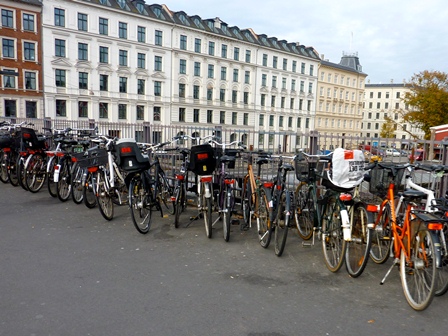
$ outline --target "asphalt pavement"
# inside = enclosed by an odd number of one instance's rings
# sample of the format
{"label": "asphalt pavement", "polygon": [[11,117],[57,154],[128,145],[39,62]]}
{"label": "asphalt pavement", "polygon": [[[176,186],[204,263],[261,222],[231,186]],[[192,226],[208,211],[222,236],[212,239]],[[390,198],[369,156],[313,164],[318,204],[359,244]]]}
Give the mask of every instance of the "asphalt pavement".
{"label": "asphalt pavement", "polygon": [[52,198],[45,189],[35,194],[7,184],[0,184],[0,335],[236,335],[259,336],[312,335],[445,335],[448,323],[448,296],[436,297],[430,307],[422,312],[413,311],[407,304],[402,291],[398,268],[393,271],[383,286],[378,285],[391,262],[379,266],[370,261],[360,278],[351,279],[344,268],[334,275],[325,267],[319,240],[314,247],[302,247],[300,239],[294,230],[290,230],[284,255],[280,258],[274,255],[273,246],[265,250],[258,244],[256,230],[241,231],[238,225],[233,226],[229,243],[222,238],[222,229],[218,221],[211,240],[206,238],[203,221],[195,221],[185,228],[194,207],[182,216],[183,226],[175,230],[172,216],[154,218],[154,223],[148,235],[139,234],[133,226],[126,206],[116,207],[113,221],[105,221],[97,210]]}

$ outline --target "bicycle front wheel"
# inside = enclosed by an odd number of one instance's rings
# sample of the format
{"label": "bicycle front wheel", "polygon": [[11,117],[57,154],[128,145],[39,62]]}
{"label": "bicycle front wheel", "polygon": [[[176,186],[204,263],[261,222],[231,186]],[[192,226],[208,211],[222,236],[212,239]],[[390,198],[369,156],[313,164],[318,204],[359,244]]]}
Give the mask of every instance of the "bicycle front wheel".
{"label": "bicycle front wheel", "polygon": [[370,252],[370,256],[373,261],[378,264],[382,264],[388,260],[390,253],[391,245],[392,241],[391,220],[391,212],[389,204],[385,204],[383,211],[379,220],[376,226],[372,231],[372,239]]}
{"label": "bicycle front wheel", "polygon": [[41,190],[45,182],[46,176],[46,170],[45,159],[42,154],[36,152],[32,157],[28,163],[28,167],[25,171],[25,181],[27,189],[32,193],[36,193]]}
{"label": "bicycle front wheel", "polygon": [[433,299],[435,291],[436,267],[436,263],[434,259],[435,254],[435,250],[432,233],[424,228],[420,229],[411,238],[411,244],[409,260],[407,260],[404,249],[401,250],[400,261],[400,272],[402,285],[405,297],[410,306],[415,310],[420,311],[426,309]]}
{"label": "bicycle front wheel", "polygon": [[64,202],[68,200],[70,198],[71,192],[71,181],[70,166],[68,161],[67,158],[64,158],[60,167],[59,178],[58,182],[57,183],[57,195],[60,201]]}
{"label": "bicycle front wheel", "polygon": [[179,182],[179,184],[176,188],[174,193],[175,199],[175,215],[174,224],[175,228],[178,228],[180,224],[179,220],[181,214],[184,210],[186,202],[185,184],[181,182]]}
{"label": "bicycle front wheel", "polygon": [[[208,238],[212,238],[212,195],[206,198],[205,191],[206,188],[204,184],[209,182],[204,182],[206,183],[201,183],[201,190],[200,194],[201,200],[201,208],[200,210],[204,220],[206,235]],[[208,186],[210,194],[212,193],[211,184],[208,185]]]}
{"label": "bicycle front wheel", "polygon": [[[444,244],[440,244],[441,246],[441,263],[440,267],[437,272],[435,296],[440,296],[444,294],[448,291],[448,254],[445,248]],[[448,232],[445,226],[444,229],[437,232],[441,235],[445,235],[445,242],[448,238]],[[443,239],[438,239],[441,241]]]}
{"label": "bicycle front wheel", "polygon": [[112,198],[109,193],[106,179],[107,177],[104,171],[98,171],[96,181],[96,195],[97,201],[101,215],[107,220],[112,220],[114,215],[114,206]]}
{"label": "bicycle front wheel", "polygon": [[138,175],[133,177],[130,183],[129,188],[129,206],[133,223],[138,232],[142,234],[147,234],[149,231],[151,226],[152,212],[152,207],[149,201],[149,196],[145,190],[143,186],[143,182],[140,175]]}
{"label": "bicycle front wheel", "polygon": [[342,267],[344,260],[346,248],[346,242],[343,238],[342,226],[340,214],[341,209],[340,206],[334,197],[330,197],[327,201],[322,219],[322,245],[325,263],[328,269],[332,272],[337,272]]}
{"label": "bicycle front wheel", "polygon": [[274,245],[275,254],[280,257],[283,253],[286,243],[288,231],[288,228],[290,220],[290,206],[289,193],[283,192],[281,196],[279,197],[279,201],[277,213],[274,224],[274,231],[275,229],[274,235],[275,247]]}
{"label": "bicycle front wheel", "polygon": [[50,160],[49,166],[47,174],[47,188],[50,195],[55,198],[57,197],[57,184],[54,180],[54,176],[56,161],[54,157],[53,156]]}
{"label": "bicycle front wheel", "polygon": [[313,196],[314,188],[305,183],[301,183],[297,188],[295,193],[296,207],[294,212],[294,216],[298,234],[303,240],[308,240],[312,237],[313,233],[315,216],[316,215]]}
{"label": "bicycle front wheel", "polygon": [[223,233],[224,239],[227,243],[228,242],[230,238],[230,231],[231,219],[232,211],[231,202],[229,201],[231,196],[230,196],[226,194],[232,191],[225,190],[224,193],[225,193],[223,203],[223,213],[222,211],[223,217]]}
{"label": "bicycle front wheel", "polygon": [[351,241],[346,242],[346,248],[345,263],[348,274],[352,277],[355,278],[361,275],[367,264],[369,256],[371,241],[371,230],[367,228],[368,215],[365,207],[363,203],[358,203],[353,206],[351,216]]}
{"label": "bicycle front wheel", "polygon": [[252,195],[251,186],[249,176],[246,176],[244,180],[242,191],[241,202],[243,217],[243,224],[241,228],[244,230],[250,227],[251,217]]}
{"label": "bicycle front wheel", "polygon": [[7,183],[9,182],[8,169],[8,154],[2,150],[0,150],[0,181],[4,182],[2,183]]}
{"label": "bicycle front wheel", "polygon": [[95,207],[97,203],[95,193],[93,189],[93,185],[92,181],[94,176],[93,177],[93,173],[88,172],[86,178],[84,182],[83,191],[83,201],[87,208],[91,209]]}
{"label": "bicycle front wheel", "polygon": [[19,179],[17,168],[18,158],[18,154],[15,152],[11,152],[11,155],[9,159],[8,175],[9,179],[11,185],[17,187],[19,184],[18,178]]}
{"label": "bicycle front wheel", "polygon": [[75,204],[81,204],[83,200],[83,184],[82,182],[84,170],[80,167],[78,163],[74,163],[72,167],[72,171],[71,176],[72,176],[71,183],[71,191],[72,199]]}
{"label": "bicycle front wheel", "polygon": [[173,215],[175,214],[175,201],[173,197],[174,192],[174,188],[168,184],[168,182],[165,177],[160,177],[159,182],[159,189],[160,203],[164,212]]}
{"label": "bicycle front wheel", "polygon": [[259,199],[257,213],[257,227],[259,240],[260,244],[263,248],[267,248],[270,243],[272,235],[272,229],[270,219],[269,199],[265,191],[262,189],[260,190]]}
{"label": "bicycle front wheel", "polygon": [[23,159],[20,155],[17,160],[16,169],[17,178],[18,184],[19,185],[25,190],[28,190],[25,179],[25,163],[26,157],[23,157]]}

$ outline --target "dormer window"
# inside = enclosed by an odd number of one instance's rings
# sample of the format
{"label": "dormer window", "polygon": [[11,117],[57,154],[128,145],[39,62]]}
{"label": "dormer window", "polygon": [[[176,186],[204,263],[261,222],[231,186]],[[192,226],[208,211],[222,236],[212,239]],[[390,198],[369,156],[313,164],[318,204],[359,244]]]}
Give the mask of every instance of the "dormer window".
{"label": "dormer window", "polygon": [[183,24],[188,26],[190,25],[187,19],[184,14],[181,14],[178,16],[180,20]]}
{"label": "dormer window", "polygon": [[213,30],[214,30],[214,22],[213,21],[209,21],[207,22],[210,29]]}
{"label": "dormer window", "polygon": [[154,14],[155,14],[157,18],[162,19],[166,20],[165,19],[163,13],[162,15],[162,10],[158,7],[153,7],[152,10]]}
{"label": "dormer window", "polygon": [[126,4],[125,0],[117,0],[118,3],[121,8],[124,9],[124,8]]}
{"label": "dormer window", "polygon": [[204,29],[204,26],[203,26],[201,21],[197,18],[195,18],[194,21],[195,25],[203,29]]}
{"label": "dormer window", "polygon": [[142,2],[137,2],[136,7],[139,12],[143,14],[146,13],[144,5]]}

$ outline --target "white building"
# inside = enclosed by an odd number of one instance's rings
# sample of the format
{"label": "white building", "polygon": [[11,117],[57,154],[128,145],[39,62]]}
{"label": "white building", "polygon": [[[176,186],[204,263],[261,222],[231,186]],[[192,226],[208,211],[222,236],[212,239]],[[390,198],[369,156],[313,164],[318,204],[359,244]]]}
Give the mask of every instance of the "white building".
{"label": "white building", "polygon": [[147,5],[141,0],[43,0],[44,85],[46,117],[64,119],[91,119],[108,121],[141,122],[164,125],[225,125],[259,138],[254,141],[260,145],[280,146],[291,151],[298,147],[306,146],[305,133],[314,128],[314,122],[319,56],[313,48],[258,34],[250,30],[228,25],[219,19],[202,19],[198,16],[189,16],[183,12],[172,12],[164,5]]}

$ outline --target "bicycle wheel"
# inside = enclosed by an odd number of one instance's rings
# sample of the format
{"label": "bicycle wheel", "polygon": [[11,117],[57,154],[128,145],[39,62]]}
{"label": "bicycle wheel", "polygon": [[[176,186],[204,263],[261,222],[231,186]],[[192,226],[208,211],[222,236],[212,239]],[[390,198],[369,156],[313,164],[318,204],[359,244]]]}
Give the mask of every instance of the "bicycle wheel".
{"label": "bicycle wheel", "polygon": [[433,238],[431,232],[426,230],[424,223],[421,227],[411,238],[411,244],[409,260],[406,260],[406,255],[404,250],[402,249],[400,257],[400,272],[402,285],[405,297],[409,305],[414,309],[418,311],[426,309],[434,298],[436,273],[437,272],[436,265],[434,258],[435,254]]}
{"label": "bicycle wheel", "polygon": [[17,160],[16,169],[17,173],[17,177],[18,185],[20,185],[24,190],[28,190],[26,185],[25,178],[25,162],[26,158],[24,157],[19,156]]}
{"label": "bicycle wheel", "polygon": [[19,184],[19,179],[17,169],[17,165],[18,155],[16,152],[12,152],[12,153],[9,159],[8,175],[9,179],[11,185],[17,187]]}
{"label": "bicycle wheel", "polygon": [[[443,244],[439,244],[441,245],[441,264],[437,271],[436,283],[435,296],[441,296],[445,294],[448,290],[448,255],[445,249]],[[438,234],[445,235],[445,242],[448,238],[448,230],[445,223],[443,231],[442,229]]]}
{"label": "bicycle wheel", "polygon": [[83,185],[82,180],[84,171],[79,165],[76,161],[72,166],[71,177],[72,175],[71,182],[71,193],[72,199],[75,204],[81,204],[83,200]]}
{"label": "bicycle wheel", "polygon": [[180,218],[181,213],[185,210],[186,200],[185,185],[183,182],[179,182],[179,184],[176,188],[174,194],[175,200],[175,215],[174,224],[175,228],[178,228],[180,224],[179,220]]}
{"label": "bicycle wheel", "polygon": [[348,274],[352,277],[355,278],[361,275],[367,264],[369,257],[371,241],[371,230],[367,228],[368,216],[367,211],[363,203],[358,203],[353,206],[350,214],[351,218],[351,241],[346,242],[346,248],[345,263]]}
{"label": "bicycle wheel", "polygon": [[138,232],[142,234],[147,234],[149,231],[151,226],[152,212],[152,207],[148,199],[149,195],[147,193],[144,189],[142,180],[140,175],[135,175],[131,180],[129,187],[129,206],[133,223]]}
{"label": "bicycle wheel", "polygon": [[93,190],[92,180],[93,178],[93,174],[89,172],[87,172],[83,188],[83,200],[86,207],[90,209],[95,207],[97,203],[97,200],[95,194]]}
{"label": "bicycle wheel", "polygon": [[288,198],[290,197],[288,192],[283,192],[279,198],[279,202],[278,206],[277,215],[273,224],[275,232],[274,233],[274,239],[275,243],[274,250],[276,255],[280,257],[283,253],[286,243],[289,228],[288,228],[290,220],[290,201]]}
{"label": "bicycle wheel", "polygon": [[312,237],[313,233],[315,216],[316,215],[315,210],[313,195],[314,191],[314,186],[310,186],[305,183],[301,183],[297,188],[295,193],[296,207],[294,213],[295,222],[297,229],[298,235],[304,240],[308,240]]}
{"label": "bicycle wheel", "polygon": [[28,167],[25,171],[25,179],[26,187],[30,192],[35,193],[41,190],[45,182],[46,176],[46,161],[44,155],[37,153],[33,155],[28,163]]}
{"label": "bicycle wheel", "polygon": [[257,226],[259,241],[261,246],[265,248],[269,246],[271,239],[272,233],[272,229],[270,219],[270,215],[269,202],[268,197],[266,193],[263,189],[260,189],[260,192],[257,213]]}
{"label": "bicycle wheel", "polygon": [[243,216],[243,222],[241,228],[243,230],[247,230],[250,226],[251,219],[252,201],[252,193],[250,181],[247,175],[244,180],[241,199],[242,212]]}
{"label": "bicycle wheel", "polygon": [[63,202],[67,201],[69,198],[71,194],[71,182],[70,165],[66,157],[62,161],[59,171],[59,179],[57,183],[57,195],[59,200]]}
{"label": "bicycle wheel", "polygon": [[114,211],[114,206],[112,198],[109,192],[106,179],[108,179],[104,171],[100,170],[96,173],[96,194],[97,202],[101,214],[105,219],[109,221],[113,219]]}
{"label": "bicycle wheel", "polygon": [[8,169],[8,155],[2,150],[0,150],[0,181],[4,183],[8,183],[9,182]]}
{"label": "bicycle wheel", "polygon": [[232,212],[231,202],[229,202],[231,196],[227,195],[227,193],[231,193],[231,191],[226,189],[224,192],[223,198],[223,213],[222,211],[223,217],[223,233],[224,239],[227,243],[228,242],[230,238],[230,228]]}
{"label": "bicycle wheel", "polygon": [[[204,220],[206,235],[208,238],[212,238],[212,196],[206,197],[205,192],[205,183],[209,183],[207,182],[202,182],[201,185],[201,190],[200,194],[201,200],[201,207],[200,211],[203,216]],[[212,192],[211,185],[209,185],[210,195]]]}
{"label": "bicycle wheel", "polygon": [[322,245],[325,263],[328,269],[332,272],[337,272],[343,264],[346,250],[346,242],[343,238],[342,225],[340,215],[340,206],[334,197],[330,197],[327,201],[322,219]]}
{"label": "bicycle wheel", "polygon": [[53,156],[50,160],[49,166],[47,174],[47,187],[49,194],[53,197],[57,197],[57,184],[54,180],[54,176],[55,166],[57,163],[55,158]]}
{"label": "bicycle wheel", "polygon": [[378,264],[382,264],[388,260],[390,253],[392,239],[391,224],[391,214],[390,205],[386,204],[376,227],[371,231],[372,235],[372,239],[370,252],[370,256],[373,261]]}
{"label": "bicycle wheel", "polygon": [[173,187],[169,185],[168,180],[167,182],[166,177],[159,176],[158,188],[159,188],[158,192],[160,199],[160,204],[164,213],[167,213],[173,215],[175,214],[175,200],[173,199],[174,189]]}

